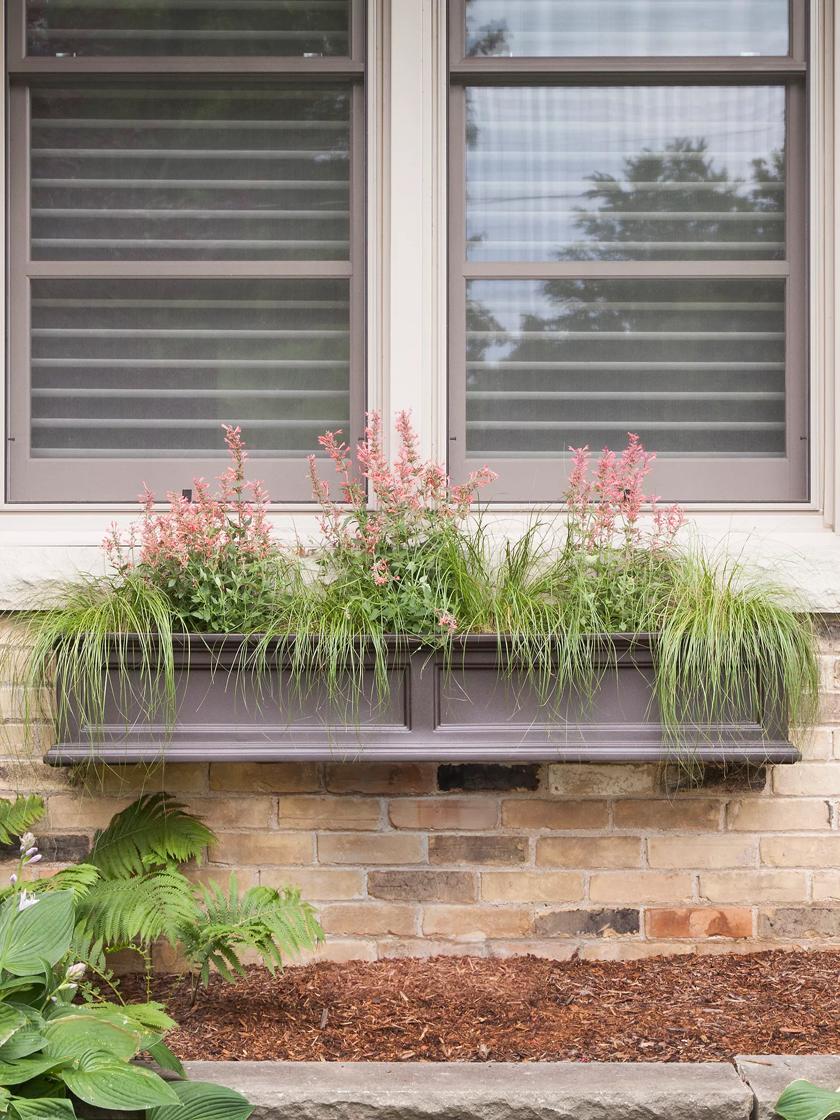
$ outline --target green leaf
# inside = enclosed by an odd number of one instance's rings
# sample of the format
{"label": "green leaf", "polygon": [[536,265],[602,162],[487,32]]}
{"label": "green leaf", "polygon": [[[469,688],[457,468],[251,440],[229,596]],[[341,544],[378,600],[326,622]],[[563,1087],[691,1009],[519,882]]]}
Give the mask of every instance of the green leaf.
{"label": "green leaf", "polygon": [[25,1057],[42,1050],[46,1043],[42,1032],[45,1024],[43,1017],[36,1009],[23,1005],[6,1005],[11,1007],[23,1016],[25,1023],[20,1029],[16,1030],[12,1037],[0,1047],[0,1062],[10,1062]]}
{"label": "green leaf", "polygon": [[20,1099],[14,1101],[11,1107],[11,1116],[17,1120],[75,1120],[75,1112],[72,1104],[68,1099],[52,1098]]}
{"label": "green leaf", "polygon": [[17,797],[13,802],[6,799],[0,799],[0,843],[9,844],[18,839],[43,817],[45,809],[44,802],[40,796]]}
{"label": "green leaf", "polygon": [[41,1056],[39,1057],[29,1057],[9,1062],[0,1062],[0,1086],[19,1085],[52,1069],[61,1063],[54,1058]]}
{"label": "green leaf", "polygon": [[163,791],[144,795],[114,817],[107,828],[97,834],[88,862],[99,868],[105,876],[111,878],[142,874],[154,865],[163,866],[172,863],[182,863],[201,856],[205,847],[213,841],[214,833],[199,820],[187,812],[182,804]]}
{"label": "green leaf", "polygon": [[180,1060],[163,1041],[159,1041],[156,1043],[146,1047],[146,1051],[162,1069],[172,1072],[182,1077],[186,1077],[186,1072]]}
{"label": "green leaf", "polygon": [[776,1112],[785,1120],[826,1120],[826,1118],[840,1113],[840,1092],[821,1088],[805,1080],[800,1079],[791,1083],[782,1093],[775,1106]]}
{"label": "green leaf", "polygon": [[4,902],[0,911],[0,967],[16,976],[24,977],[44,971],[44,963],[52,967],[68,952],[73,931],[74,915],[74,896],[69,890],[39,896],[25,905],[23,892],[12,895]]}
{"label": "green leaf", "polygon": [[254,1110],[246,1098],[236,1091],[224,1086],[208,1083],[185,1081],[171,1085],[180,1101],[179,1106],[167,1106],[151,1109],[146,1120],[246,1120]]}
{"label": "green leaf", "polygon": [[44,1031],[47,1042],[44,1055],[59,1059],[76,1059],[91,1051],[100,1051],[110,1054],[116,1059],[126,1060],[132,1058],[139,1050],[140,1034],[129,1027],[121,1026],[96,1015],[94,1011],[80,1007],[49,1020]]}
{"label": "green leaf", "polygon": [[177,1103],[178,1099],[172,1088],[155,1073],[120,1061],[105,1053],[90,1051],[79,1058],[76,1069],[62,1069],[59,1074],[70,1091],[87,1103],[99,1108],[129,1111]]}
{"label": "green leaf", "polygon": [[15,1009],[10,1005],[6,1003],[0,1003],[0,1048],[4,1044],[19,1030],[26,1025],[28,1021],[26,1016],[20,1011]]}

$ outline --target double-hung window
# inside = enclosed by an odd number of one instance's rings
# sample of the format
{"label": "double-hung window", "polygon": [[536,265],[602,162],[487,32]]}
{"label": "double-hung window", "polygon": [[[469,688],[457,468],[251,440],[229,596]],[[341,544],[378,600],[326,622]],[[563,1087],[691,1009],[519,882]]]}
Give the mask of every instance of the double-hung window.
{"label": "double-hung window", "polygon": [[132,502],[143,481],[159,492],[189,487],[193,476],[217,473],[224,421],[241,424],[260,473],[276,500],[303,501],[309,496],[304,459],[327,427],[357,436],[364,403],[364,11],[360,0],[10,0],[7,32],[10,87],[10,319],[9,498],[14,501]]}
{"label": "double-hung window", "polygon": [[450,0],[450,443],[455,474],[486,461],[500,473],[495,499],[551,501],[563,492],[571,446],[622,448],[632,430],[658,455],[653,487],[665,498],[682,500],[797,501],[807,498],[806,4],[799,0],[489,0]]}

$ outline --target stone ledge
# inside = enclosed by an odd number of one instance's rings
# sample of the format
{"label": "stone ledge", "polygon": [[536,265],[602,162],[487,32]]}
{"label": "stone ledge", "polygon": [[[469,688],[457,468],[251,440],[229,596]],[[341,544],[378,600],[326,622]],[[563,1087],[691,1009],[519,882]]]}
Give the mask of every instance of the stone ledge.
{"label": "stone ledge", "polygon": [[254,1106],[253,1120],[498,1120],[711,1120],[751,1120],[754,1097],[733,1066],[722,1063],[487,1063],[190,1062],[186,1065],[191,1078],[221,1083],[244,1092]]}
{"label": "stone ledge", "polygon": [[755,1104],[752,1120],[778,1120],[773,1106],[784,1088],[794,1080],[803,1079],[814,1082],[824,1088],[835,1089],[840,1085],[840,1056],[832,1055],[781,1056],[777,1055],[738,1055],[735,1060],[737,1070],[754,1094]]}

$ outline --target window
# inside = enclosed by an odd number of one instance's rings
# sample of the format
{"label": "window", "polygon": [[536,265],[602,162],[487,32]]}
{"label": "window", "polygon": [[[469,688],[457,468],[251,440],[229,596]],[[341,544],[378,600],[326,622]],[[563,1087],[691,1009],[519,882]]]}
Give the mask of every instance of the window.
{"label": "window", "polygon": [[293,502],[310,497],[304,460],[326,427],[357,436],[364,403],[364,199],[363,16],[361,0],[14,0],[9,10],[10,138],[10,500],[131,502],[144,481],[158,492],[189,487],[194,476],[214,474],[223,455],[221,422],[240,423],[273,497]]}
{"label": "window", "polygon": [[559,0],[450,0],[450,443],[455,474],[487,462],[501,474],[493,495],[497,500],[554,501],[563,493],[571,446],[622,448],[632,430],[658,455],[652,486],[663,498],[690,501],[795,501],[807,499],[806,106],[805,3],[796,0]]}

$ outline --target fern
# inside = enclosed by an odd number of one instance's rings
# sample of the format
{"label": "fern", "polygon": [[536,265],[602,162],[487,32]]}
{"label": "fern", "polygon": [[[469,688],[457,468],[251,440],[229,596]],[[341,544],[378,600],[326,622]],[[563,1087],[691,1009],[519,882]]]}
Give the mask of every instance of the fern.
{"label": "fern", "polygon": [[199,820],[187,812],[184,805],[163,791],[144,795],[114,817],[106,829],[97,833],[88,861],[99,869],[107,879],[145,874],[153,867],[161,868],[200,857],[206,847],[214,838],[213,832]]}
{"label": "fern", "polygon": [[192,884],[176,869],[163,869],[128,878],[102,879],[91,888],[79,907],[78,919],[81,930],[94,941],[102,941],[106,947],[122,946],[137,941],[143,946],[163,937],[173,945],[178,941],[182,930],[198,920],[200,916]]}
{"label": "fern", "polygon": [[249,888],[240,899],[236,875],[231,873],[228,894],[216,882],[202,888],[204,914],[201,921],[191,924],[181,931],[182,945],[187,956],[197,969],[199,982],[207,984],[212,966],[229,982],[245,973],[240,954],[243,949],[256,950],[271,973],[282,966],[284,958],[315,947],[324,937],[312,906],[302,901],[297,889],[287,888],[282,891],[263,886]]}
{"label": "fern", "polygon": [[43,799],[37,795],[18,797],[13,801],[6,799],[0,799],[0,843],[9,844],[30,830],[33,825],[43,817],[45,810]]}

